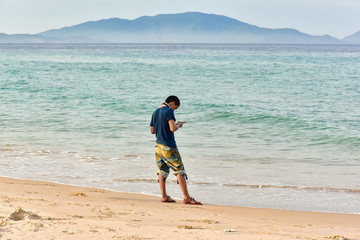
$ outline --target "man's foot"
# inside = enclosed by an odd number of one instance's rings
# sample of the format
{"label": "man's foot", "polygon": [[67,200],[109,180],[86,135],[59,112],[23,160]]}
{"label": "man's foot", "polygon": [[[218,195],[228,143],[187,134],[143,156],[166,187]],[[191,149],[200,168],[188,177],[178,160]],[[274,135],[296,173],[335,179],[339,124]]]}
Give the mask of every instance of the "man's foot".
{"label": "man's foot", "polygon": [[184,199],[183,202],[185,204],[200,205],[204,205],[200,202],[195,200],[194,198],[190,197],[191,198]]}
{"label": "man's foot", "polygon": [[175,203],[176,201],[169,196],[166,197],[168,198],[162,199],[161,198],[161,202],[166,203]]}

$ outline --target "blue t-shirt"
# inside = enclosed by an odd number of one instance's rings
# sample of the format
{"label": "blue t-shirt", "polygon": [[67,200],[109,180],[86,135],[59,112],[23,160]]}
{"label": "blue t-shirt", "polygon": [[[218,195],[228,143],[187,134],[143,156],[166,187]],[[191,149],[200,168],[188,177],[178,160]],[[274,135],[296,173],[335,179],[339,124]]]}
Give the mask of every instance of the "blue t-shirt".
{"label": "blue t-shirt", "polygon": [[151,126],[155,128],[156,138],[156,142],[160,144],[162,144],[169,147],[175,148],[177,147],[175,139],[174,134],[170,129],[168,122],[169,120],[173,120],[176,121],[174,114],[174,112],[171,108],[167,107],[163,107],[156,110],[155,110],[152,116],[151,122],[150,125]]}

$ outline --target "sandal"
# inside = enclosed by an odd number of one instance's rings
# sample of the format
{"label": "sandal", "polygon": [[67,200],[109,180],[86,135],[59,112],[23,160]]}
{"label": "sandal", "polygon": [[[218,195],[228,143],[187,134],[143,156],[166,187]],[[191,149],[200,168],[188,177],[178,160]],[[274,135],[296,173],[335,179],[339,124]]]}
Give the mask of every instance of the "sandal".
{"label": "sandal", "polygon": [[164,200],[161,200],[161,202],[166,203],[175,203],[176,201],[169,196],[166,196],[168,197]]}
{"label": "sandal", "polygon": [[203,205],[201,202],[197,201],[193,198],[189,198],[191,199],[184,199],[183,202],[185,204],[199,205]]}

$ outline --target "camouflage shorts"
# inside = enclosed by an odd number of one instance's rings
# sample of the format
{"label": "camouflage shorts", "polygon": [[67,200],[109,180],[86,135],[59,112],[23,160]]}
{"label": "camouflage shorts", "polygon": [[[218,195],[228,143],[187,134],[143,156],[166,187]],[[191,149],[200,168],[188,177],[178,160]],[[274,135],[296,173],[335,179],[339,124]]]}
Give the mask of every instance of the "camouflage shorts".
{"label": "camouflage shorts", "polygon": [[179,152],[177,148],[173,148],[160,144],[156,143],[155,147],[156,151],[155,156],[156,154],[156,163],[159,169],[156,174],[161,174],[165,179],[167,178],[169,174],[170,168],[173,170],[175,175],[180,174],[180,175],[184,175],[186,178],[186,172]]}

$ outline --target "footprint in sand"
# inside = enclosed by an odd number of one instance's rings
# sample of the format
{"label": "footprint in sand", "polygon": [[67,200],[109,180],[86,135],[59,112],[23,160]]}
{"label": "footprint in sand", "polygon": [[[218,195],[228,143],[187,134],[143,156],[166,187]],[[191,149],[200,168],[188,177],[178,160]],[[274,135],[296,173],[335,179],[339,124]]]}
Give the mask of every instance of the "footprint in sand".
{"label": "footprint in sand", "polygon": [[43,218],[38,215],[34,213],[26,211],[21,208],[19,208],[14,211],[14,212],[10,214],[9,219],[15,221],[19,221],[27,219],[35,219],[40,220]]}
{"label": "footprint in sand", "polygon": [[193,222],[197,222],[209,224],[215,224],[219,223],[218,221],[206,219],[186,219],[181,221]]}
{"label": "footprint in sand", "polygon": [[206,229],[204,227],[200,226],[196,226],[182,225],[178,225],[177,227],[181,229]]}
{"label": "footprint in sand", "polygon": [[74,193],[70,193],[70,196],[78,196],[87,197],[87,195],[83,192],[76,192]]}

